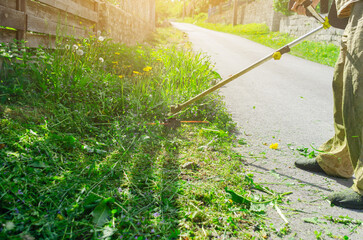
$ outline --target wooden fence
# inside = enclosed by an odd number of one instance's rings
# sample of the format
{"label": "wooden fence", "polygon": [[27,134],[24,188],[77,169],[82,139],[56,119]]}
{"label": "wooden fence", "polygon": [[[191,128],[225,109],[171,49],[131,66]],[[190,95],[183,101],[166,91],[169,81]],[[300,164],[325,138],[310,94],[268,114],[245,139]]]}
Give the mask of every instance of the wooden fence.
{"label": "wooden fence", "polygon": [[112,5],[104,0],[0,0],[0,42],[11,42],[15,39],[22,40],[26,40],[28,47],[36,47],[40,45],[47,47],[55,47],[56,36],[81,38],[96,34],[97,30],[105,33],[115,41],[131,44],[144,39],[148,33],[154,29],[155,25],[155,0],[120,0],[118,6]]}

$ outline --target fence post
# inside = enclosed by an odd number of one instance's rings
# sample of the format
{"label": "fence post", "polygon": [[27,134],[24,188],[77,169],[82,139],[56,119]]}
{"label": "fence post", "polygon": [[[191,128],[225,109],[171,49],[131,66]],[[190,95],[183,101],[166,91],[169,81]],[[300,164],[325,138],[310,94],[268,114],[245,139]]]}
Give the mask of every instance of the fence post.
{"label": "fence post", "polygon": [[182,18],[183,16],[183,21],[184,21],[186,13],[186,0],[184,0],[183,3],[183,13]]}
{"label": "fence post", "polygon": [[238,0],[234,0],[233,5],[233,19],[232,24],[233,26],[237,25],[237,21],[238,11],[237,13],[238,7]]}
{"label": "fence post", "polygon": [[94,31],[96,34],[98,30],[99,30],[100,20],[99,6],[99,3],[100,2],[96,1],[94,3],[94,10],[97,14],[97,20],[95,24]]}
{"label": "fence post", "polygon": [[245,1],[243,4],[242,2],[241,13],[240,20],[240,24],[244,24],[244,21],[245,11],[247,3]]}
{"label": "fence post", "polygon": [[[23,23],[23,29],[25,30],[17,30],[16,39],[19,40],[25,40],[26,36],[27,28],[27,15],[25,15],[25,19]],[[26,0],[16,0],[16,10],[26,13]]]}
{"label": "fence post", "polygon": [[155,29],[155,3],[156,5],[155,0],[149,0],[149,22],[151,26],[152,31],[156,30]]}

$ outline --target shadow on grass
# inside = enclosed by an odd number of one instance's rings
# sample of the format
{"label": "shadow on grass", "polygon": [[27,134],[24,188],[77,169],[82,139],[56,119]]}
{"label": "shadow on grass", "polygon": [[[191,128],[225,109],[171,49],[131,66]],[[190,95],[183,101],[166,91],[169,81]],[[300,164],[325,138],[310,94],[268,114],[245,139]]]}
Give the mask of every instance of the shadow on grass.
{"label": "shadow on grass", "polygon": [[[2,218],[0,224],[14,224],[14,229],[0,229],[0,239],[7,239],[13,236],[28,235],[38,239],[59,239],[63,236],[70,239],[95,239],[99,236],[106,236],[108,227],[112,226],[112,237],[119,239],[174,239],[179,237],[177,196],[180,173],[178,159],[178,135],[177,131],[163,132],[158,129],[153,129],[130,141],[109,148],[113,151],[103,151],[120,137],[124,137],[125,131],[120,128],[120,136],[114,134],[102,139],[88,139],[79,143],[71,135],[51,130],[41,126],[32,125],[28,128],[21,128],[11,120],[3,120],[0,124],[0,167],[1,173],[0,182],[2,194],[0,198],[0,211]],[[105,206],[101,201],[113,198]],[[111,210],[118,211],[111,214]],[[32,216],[35,211],[38,215]]]}
{"label": "shadow on grass", "polygon": [[180,232],[178,229],[178,215],[179,211],[177,203],[177,198],[179,189],[179,180],[180,172],[178,160],[179,151],[177,141],[174,141],[177,133],[174,129],[156,136],[142,136],[145,142],[142,147],[138,149],[137,153],[132,155],[129,172],[125,174],[125,185],[128,189],[128,202],[124,202],[124,206],[127,212],[123,213],[119,229],[120,233],[122,239],[178,239]]}

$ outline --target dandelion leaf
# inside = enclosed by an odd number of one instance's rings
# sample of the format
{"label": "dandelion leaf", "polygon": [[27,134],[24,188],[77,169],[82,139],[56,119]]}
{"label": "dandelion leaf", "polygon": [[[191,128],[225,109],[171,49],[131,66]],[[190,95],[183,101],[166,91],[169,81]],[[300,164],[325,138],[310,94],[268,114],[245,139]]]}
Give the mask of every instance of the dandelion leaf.
{"label": "dandelion leaf", "polygon": [[94,210],[91,214],[92,214],[93,218],[93,222],[96,226],[97,227],[101,227],[107,223],[108,221],[109,223],[109,218],[111,215],[111,210],[108,206],[103,200]]}
{"label": "dandelion leaf", "polygon": [[232,190],[228,190],[227,186],[225,189],[225,191],[231,195],[231,197],[232,201],[238,203],[246,205],[249,207],[251,202],[246,198],[242,196],[237,194],[233,191]]}

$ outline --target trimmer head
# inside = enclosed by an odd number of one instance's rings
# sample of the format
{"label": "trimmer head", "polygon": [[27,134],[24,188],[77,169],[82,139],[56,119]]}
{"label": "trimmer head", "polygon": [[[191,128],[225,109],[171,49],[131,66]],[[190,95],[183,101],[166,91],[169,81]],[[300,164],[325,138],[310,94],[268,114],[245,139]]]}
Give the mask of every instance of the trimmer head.
{"label": "trimmer head", "polygon": [[181,125],[181,121],[175,118],[168,118],[170,119],[166,119],[162,124],[167,127],[175,129],[176,128],[180,127]]}

